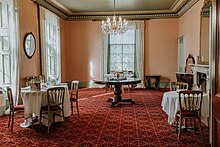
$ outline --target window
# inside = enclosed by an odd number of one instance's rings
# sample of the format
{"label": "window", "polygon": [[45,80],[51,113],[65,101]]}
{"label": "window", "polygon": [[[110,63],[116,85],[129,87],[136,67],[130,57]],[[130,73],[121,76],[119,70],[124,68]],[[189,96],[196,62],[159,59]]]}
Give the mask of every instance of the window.
{"label": "window", "polygon": [[12,48],[10,44],[10,40],[8,39],[11,39],[9,25],[9,19],[11,19],[13,18],[9,17],[9,4],[8,2],[0,1],[0,84],[10,84],[11,82],[11,60]]}
{"label": "window", "polygon": [[43,8],[42,9],[44,18],[43,25],[42,25],[44,29],[43,28],[44,34],[43,32],[45,42],[43,42],[43,44],[42,49],[46,49],[43,52],[45,59],[42,60],[45,60],[44,71],[44,76],[45,74],[48,81],[50,79],[59,80],[60,76],[60,30],[59,19],[56,15],[49,11]]}
{"label": "window", "polygon": [[109,62],[107,71],[108,71],[109,74],[112,71],[134,71],[135,67],[135,30],[128,30],[125,34],[121,35],[119,35],[109,34],[109,53],[108,60]]}

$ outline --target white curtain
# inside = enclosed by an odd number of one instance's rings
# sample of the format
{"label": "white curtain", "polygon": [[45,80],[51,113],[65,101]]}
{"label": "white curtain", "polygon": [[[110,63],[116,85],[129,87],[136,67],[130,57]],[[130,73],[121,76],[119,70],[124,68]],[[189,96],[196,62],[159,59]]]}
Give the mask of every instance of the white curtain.
{"label": "white curtain", "polygon": [[139,87],[144,87],[145,83],[144,85],[144,31],[145,25],[144,21],[136,21],[138,22],[134,22],[136,27],[136,74],[138,78],[142,79],[142,80],[141,84],[138,84]]}
{"label": "white curtain", "polygon": [[19,45],[20,40],[19,33],[18,8],[18,0],[12,0],[10,1],[9,10],[9,14],[11,19],[9,19],[9,23],[10,41],[12,51],[11,64],[11,83],[10,87],[12,88],[12,92],[14,100],[14,104],[16,105],[18,104],[19,90],[20,71],[20,52],[19,48],[20,44]]}
{"label": "white curtain", "polygon": [[[8,11],[9,11],[8,19],[9,21],[9,31],[8,29],[9,37],[9,46],[11,49],[11,55],[10,59],[11,63],[11,81],[9,86],[11,87],[13,97],[14,105],[18,105],[19,91],[20,70],[20,37],[19,30],[18,5],[18,0],[10,0],[6,1],[4,0],[2,1],[7,2],[9,5]],[[5,114],[9,114],[9,109],[4,112]],[[1,2],[2,0],[0,0]]]}
{"label": "white curtain", "polygon": [[[40,7],[40,14],[41,34],[41,40],[42,40],[41,44],[41,48],[42,66],[42,74],[45,76],[46,80],[47,82],[49,78],[58,78],[58,82],[62,81],[61,80],[61,71],[60,46],[60,18],[56,15],[42,7]],[[56,66],[57,70],[56,77],[49,77],[49,71],[50,69],[48,67],[49,63],[47,53],[48,55],[48,50],[47,43],[52,42],[49,40],[49,36],[48,32],[52,31],[50,30],[48,30],[47,23],[51,23],[55,25],[56,27],[56,31],[52,30],[56,33],[55,35],[56,39],[56,43],[55,45],[57,50],[56,51],[56,64],[57,62]]]}
{"label": "white curtain", "polygon": [[107,74],[107,70],[108,58],[108,34],[102,33],[102,45],[103,51],[102,49],[102,54],[101,61],[102,59],[101,63],[101,65],[102,63],[101,68],[102,66],[101,71],[100,77],[101,75],[100,79],[103,79],[105,74]]}

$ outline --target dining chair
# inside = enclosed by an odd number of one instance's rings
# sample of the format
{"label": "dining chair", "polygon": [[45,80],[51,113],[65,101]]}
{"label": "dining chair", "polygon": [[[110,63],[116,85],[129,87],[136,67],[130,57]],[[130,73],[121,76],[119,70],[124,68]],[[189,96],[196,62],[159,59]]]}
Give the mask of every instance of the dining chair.
{"label": "dining chair", "polygon": [[[188,120],[187,119],[193,120],[194,130],[194,134],[196,131],[196,121],[194,120],[198,120],[199,129],[200,135],[202,135],[201,130],[201,108],[203,96],[203,92],[202,91],[198,91],[194,90],[195,91],[189,90],[185,90],[187,91],[179,91],[179,105],[180,109],[176,114],[176,134],[178,131],[178,142],[180,138],[180,137],[182,121],[184,118],[185,120],[186,121]],[[186,122],[185,121],[185,126],[187,130],[188,126],[187,128],[187,122]]]}
{"label": "dining chair", "polygon": [[170,82],[170,91],[184,90],[188,90],[188,83],[182,82]]}
{"label": "dining chair", "polygon": [[[55,121],[55,116],[57,115],[63,117],[63,120],[66,127],[64,115],[64,100],[65,88],[63,87],[55,87],[47,89],[47,102],[48,102],[47,106],[45,106],[41,107],[40,114],[40,126],[41,124],[42,117],[47,119],[48,121],[47,127],[48,127],[47,132],[49,135],[49,130],[51,123],[51,118],[50,118],[53,113],[53,124]],[[44,117],[44,114],[47,114],[47,116],[45,115]]]}
{"label": "dining chair", "polygon": [[9,128],[11,124],[11,132],[13,132],[14,122],[14,116],[15,112],[22,111],[24,110],[24,105],[19,105],[15,106],[13,100],[12,91],[10,87],[8,87],[6,88],[7,94],[7,95],[9,103],[9,110],[10,108],[8,123],[8,128]]}
{"label": "dining chair", "polygon": [[76,104],[76,108],[78,115],[78,117],[80,117],[79,113],[78,102],[78,93],[79,81],[75,80],[71,82],[70,96],[71,108],[71,115],[73,115],[73,105],[74,101]]}

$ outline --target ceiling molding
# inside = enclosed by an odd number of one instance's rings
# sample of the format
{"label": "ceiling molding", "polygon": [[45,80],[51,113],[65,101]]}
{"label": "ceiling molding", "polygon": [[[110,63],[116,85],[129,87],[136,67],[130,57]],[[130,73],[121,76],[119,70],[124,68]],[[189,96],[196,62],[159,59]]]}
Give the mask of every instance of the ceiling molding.
{"label": "ceiling molding", "polygon": [[57,15],[65,20],[66,20],[68,16],[64,13],[55,7],[50,4],[44,0],[32,0],[33,2],[40,6],[44,7],[54,13],[57,14]]}
{"label": "ceiling molding", "polygon": [[200,0],[189,0],[177,13],[179,17],[181,16],[187,11],[195,4]]}
{"label": "ceiling molding", "polygon": [[[122,16],[124,18],[129,19],[144,19],[163,18],[177,18],[181,16],[188,10],[196,3],[200,0],[189,0],[184,3],[183,3],[180,5],[176,6],[179,2],[184,0],[177,0],[173,6],[172,5],[171,10],[143,11],[123,11],[117,12],[114,14]],[[55,3],[57,4],[54,7],[52,4],[45,0],[31,0],[38,5],[42,6],[56,14],[62,18],[62,19],[71,21],[72,20],[101,20],[106,18],[109,16],[113,15],[113,12],[92,12],[90,13],[86,12],[74,13],[74,15],[70,15],[71,12],[67,12],[66,8],[64,7],[63,6],[60,10],[56,7],[59,3]]]}

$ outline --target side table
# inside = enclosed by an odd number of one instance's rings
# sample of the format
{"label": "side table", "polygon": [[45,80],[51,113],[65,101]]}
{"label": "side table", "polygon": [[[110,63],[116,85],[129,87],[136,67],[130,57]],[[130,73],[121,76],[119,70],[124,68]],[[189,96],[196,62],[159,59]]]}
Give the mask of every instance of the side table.
{"label": "side table", "polygon": [[145,75],[145,79],[148,83],[148,85],[146,85],[146,88],[150,88],[148,89],[152,88],[154,88],[150,86],[152,86],[151,83],[151,79],[155,79],[155,88],[158,89],[159,89],[159,84],[161,75]]}

